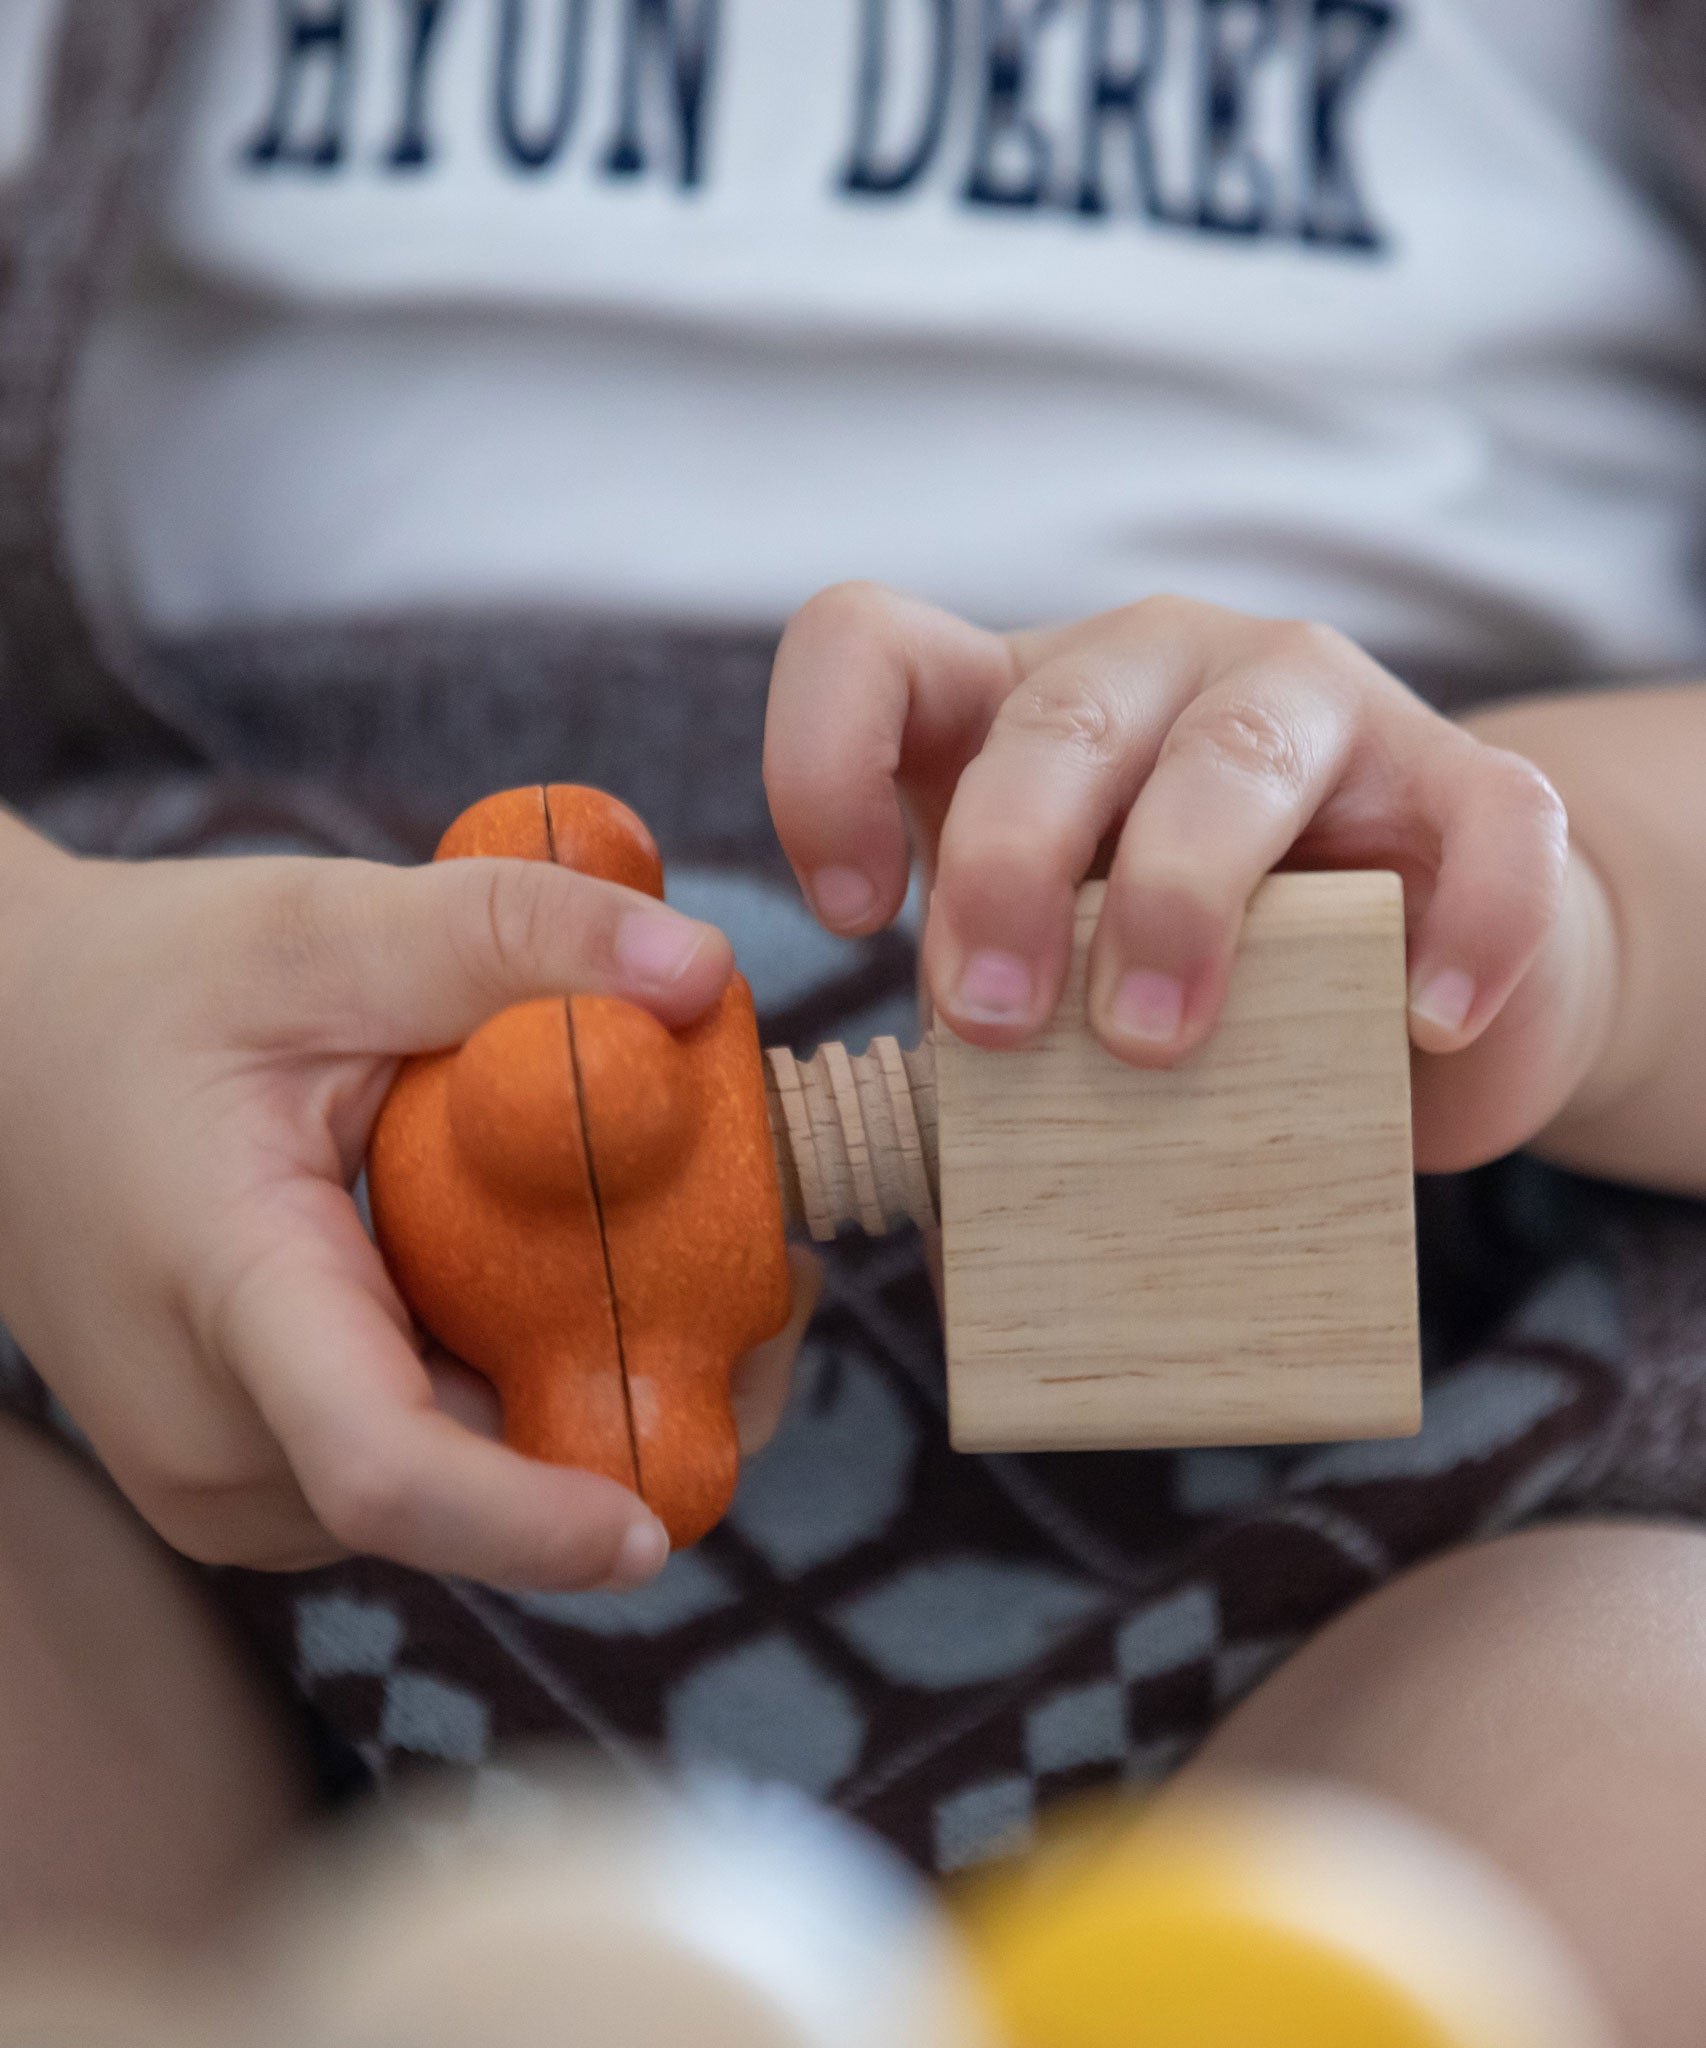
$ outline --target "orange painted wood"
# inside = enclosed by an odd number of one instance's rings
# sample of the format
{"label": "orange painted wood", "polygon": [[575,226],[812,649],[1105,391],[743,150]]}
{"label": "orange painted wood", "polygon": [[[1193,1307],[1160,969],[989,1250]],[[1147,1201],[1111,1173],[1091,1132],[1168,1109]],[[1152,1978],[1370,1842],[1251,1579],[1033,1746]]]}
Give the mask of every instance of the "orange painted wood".
{"label": "orange painted wood", "polygon": [[738,1477],[738,1448],[728,1396],[733,1363],[784,1325],[791,1300],[781,1193],[770,1133],[755,1016],[749,988],[738,976],[705,1019],[672,1034],[643,1011],[605,998],[577,998],[570,1004],[589,1149],[599,1192],[625,1370],[641,1492],[672,1528],[691,1541],[721,1519]]}
{"label": "orange painted wood", "polygon": [[508,1010],[489,1022],[458,1052],[409,1061],[398,1076],[373,1133],[367,1169],[375,1231],[393,1279],[418,1322],[447,1349],[490,1379],[502,1399],[506,1441],[523,1454],[595,1471],[634,1489],[636,1477],[619,1345],[577,1099],[564,1002],[549,999]]}
{"label": "orange painted wood", "polygon": [[[785,1323],[790,1294],[781,1206],[751,994],[738,977],[704,1020],[674,1034],[641,1009],[602,997],[526,1004],[490,1021],[461,1050],[406,1063],[376,1124],[368,1167],[376,1234],[400,1290],[424,1328],[494,1382],[503,1401],[506,1440],[527,1455],[603,1473],[640,1492],[679,1545],[697,1540],[722,1516],[737,1480],[738,1456],[728,1383],[738,1358]],[[472,809],[447,832],[438,856],[548,858],[660,896],[662,871],[649,833],[627,808],[598,792],[556,787],[508,792]]]}
{"label": "orange painted wood", "polygon": [[601,792],[573,785],[553,785],[540,792],[545,806],[550,854],[559,864],[662,899],[664,893],[663,867],[654,842],[646,826],[628,807]]}

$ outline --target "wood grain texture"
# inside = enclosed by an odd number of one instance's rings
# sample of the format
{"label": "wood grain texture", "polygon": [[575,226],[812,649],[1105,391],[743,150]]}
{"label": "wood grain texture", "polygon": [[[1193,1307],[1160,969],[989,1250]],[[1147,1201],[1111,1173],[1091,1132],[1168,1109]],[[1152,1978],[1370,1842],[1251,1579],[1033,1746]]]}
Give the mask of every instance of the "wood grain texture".
{"label": "wood grain texture", "polygon": [[1209,1044],[1181,1071],[1143,1074],[1112,1059],[1087,1031],[1084,1010],[1085,960],[1104,886],[1083,890],[1072,979],[1047,1036],[1021,1052],[980,1052],[939,1029],[936,1045],[951,1435],[961,1451],[1127,1448],[1405,1436],[1420,1427],[1420,1394],[1402,895],[1395,875],[1358,873],[1275,875],[1253,899],[1223,1021]]}

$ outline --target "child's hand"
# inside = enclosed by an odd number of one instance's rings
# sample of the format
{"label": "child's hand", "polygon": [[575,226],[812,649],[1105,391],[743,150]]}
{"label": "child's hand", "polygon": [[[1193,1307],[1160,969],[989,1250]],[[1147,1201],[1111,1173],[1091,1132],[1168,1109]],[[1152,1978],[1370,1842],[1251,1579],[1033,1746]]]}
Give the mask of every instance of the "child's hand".
{"label": "child's hand", "polygon": [[[172,1544],[202,1560],[294,1569],[352,1549],[507,1585],[549,1588],[640,1582],[664,1563],[668,1541],[647,1508],[611,1481],[526,1461],[490,1439],[496,1423],[488,1389],[446,1364],[430,1375],[350,1193],[397,1056],[459,1042],[496,1010],[536,996],[582,991],[624,995],[673,1023],[696,1017],[724,986],[732,963],[723,937],[640,895],[542,863],[459,860],[411,872],[351,861],[243,860],[121,866],[73,861],[0,816],[0,1313],[136,1506]],[[761,1359],[745,1407],[773,1405],[776,1358]]]}
{"label": "child's hand", "polygon": [[[1163,597],[1075,626],[1000,636],[877,588],[848,585],[817,597],[792,622],[776,660],[766,752],[766,782],[781,839],[820,918],[840,932],[868,933],[896,915],[908,886],[908,814],[936,871],[922,966],[938,1014],[960,1036],[994,1048],[1021,1043],[1052,1015],[1069,961],[1075,888],[1104,861],[1110,886],[1089,963],[1091,1025],[1112,1053],[1139,1065],[1171,1066],[1202,1043],[1218,1017],[1247,899],[1275,865],[1396,868],[1404,880],[1409,928],[1410,1026],[1418,1063],[1417,1150],[1424,1167],[1460,1166],[1525,1141],[1560,1109],[1605,1025],[1589,968],[1604,965],[1605,905],[1590,877],[1574,873],[1563,806],[1537,768],[1447,722],[1338,633]],[[1490,1037],[1503,1012],[1515,1028]]]}

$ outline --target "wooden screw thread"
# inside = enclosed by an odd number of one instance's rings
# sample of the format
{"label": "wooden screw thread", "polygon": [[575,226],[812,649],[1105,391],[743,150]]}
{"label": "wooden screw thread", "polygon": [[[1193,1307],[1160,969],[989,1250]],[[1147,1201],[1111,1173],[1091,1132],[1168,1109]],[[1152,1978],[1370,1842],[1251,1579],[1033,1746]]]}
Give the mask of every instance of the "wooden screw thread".
{"label": "wooden screw thread", "polygon": [[885,1235],[908,1220],[929,1229],[939,1222],[938,1145],[934,1047],[928,1039],[916,1049],[903,1050],[894,1038],[878,1038],[861,1056],[850,1056],[841,1044],[826,1044],[804,1063],[782,1049],[766,1053],[767,1096],[788,1224],[823,1242],[834,1238],[842,1227],[855,1225],[870,1235]]}

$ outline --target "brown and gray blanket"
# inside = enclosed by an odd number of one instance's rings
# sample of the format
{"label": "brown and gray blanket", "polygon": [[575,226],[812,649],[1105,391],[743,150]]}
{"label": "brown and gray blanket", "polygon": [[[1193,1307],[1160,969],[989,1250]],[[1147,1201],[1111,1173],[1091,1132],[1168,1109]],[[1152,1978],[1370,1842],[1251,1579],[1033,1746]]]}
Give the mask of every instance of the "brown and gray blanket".
{"label": "brown and gray blanket", "polygon": [[[1162,1774],[1289,1649],[1371,1587],[1445,1547],[1546,1517],[1613,1511],[1698,1516],[1706,1507],[1706,1210],[1573,1182],[1522,1161],[1422,1190],[1429,1383],[1425,1431],[1413,1442],[1115,1456],[957,1458],[946,1448],[934,1310],[914,1242],[838,1246],[785,1429],[748,1474],[726,1527],[635,1596],[514,1597],[362,1562],[297,1577],[212,1573],[215,1595],[313,1716],[331,1757],[386,1784],[428,1767],[486,1781],[527,1737],[567,1735],[647,1769],[655,1757],[717,1761],[796,1783],[862,1817],[927,1867],[955,1869],[1023,1838],[1042,1804],[1077,1787]],[[271,847],[418,859],[464,802],[511,781],[578,778],[616,790],[658,830],[680,899],[729,925],[775,1043],[892,1029],[911,1001],[905,935],[847,947],[824,939],[799,910],[765,823],[757,770],[767,649],[761,637],[708,638],[538,618],[432,620],[144,646],[89,628],[79,609],[56,520],[64,425],[81,335],[128,264],[152,111],[195,0],[70,0],[46,150],[0,207],[0,784],[67,844],[126,858]],[[14,1357],[13,1396],[45,1404]]]}

